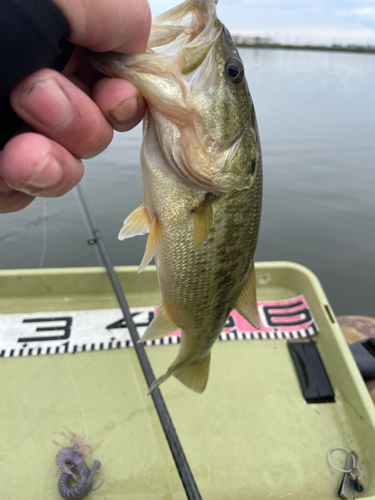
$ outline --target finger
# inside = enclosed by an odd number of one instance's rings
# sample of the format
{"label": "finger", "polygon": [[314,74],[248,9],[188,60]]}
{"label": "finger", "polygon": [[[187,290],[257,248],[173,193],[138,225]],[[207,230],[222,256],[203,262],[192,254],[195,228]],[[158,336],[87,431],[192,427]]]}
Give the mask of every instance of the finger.
{"label": "finger", "polygon": [[142,119],[145,113],[147,107],[145,101],[136,88],[130,83],[121,79],[116,79],[102,78],[94,87],[92,93],[92,97],[105,117],[111,124],[114,129],[121,132],[128,131],[139,123]]}
{"label": "finger", "polygon": [[35,197],[19,192],[13,190],[7,194],[0,192],[0,214],[10,213],[19,211],[27,207],[35,198]]}
{"label": "finger", "polygon": [[[0,213],[8,213],[15,212],[21,210],[30,204],[35,198],[25,193],[22,193],[14,190],[5,183],[5,182],[0,175]],[[1,155],[0,157],[0,166],[1,164]]]}
{"label": "finger", "polygon": [[95,103],[81,90],[60,73],[49,69],[42,69],[26,78],[15,87],[10,95],[11,104],[15,112],[26,122],[36,130],[62,145],[75,156],[82,158],[90,158],[100,153],[110,144],[113,136],[113,130]]}
{"label": "finger", "polygon": [[144,52],[147,44],[151,23],[151,14],[149,5],[147,0],[99,0],[54,0],[67,19],[71,28],[70,42],[77,44],[99,52],[111,50],[128,54],[135,54]]}
{"label": "finger", "polygon": [[[69,191],[79,182],[83,175],[84,169],[82,162],[58,144],[41,135],[33,133],[25,133],[15,137],[6,144],[0,158],[0,175],[4,184],[15,191],[21,192],[33,197],[37,196],[54,197],[61,196]],[[3,207],[6,203],[6,198],[12,194],[9,190],[3,197]]]}
{"label": "finger", "polygon": [[88,58],[85,47],[76,46],[72,55],[69,61],[62,72],[62,74],[71,80],[72,75],[78,76],[83,83],[89,88],[92,88],[97,81],[103,77],[103,76],[99,71],[94,68]]}

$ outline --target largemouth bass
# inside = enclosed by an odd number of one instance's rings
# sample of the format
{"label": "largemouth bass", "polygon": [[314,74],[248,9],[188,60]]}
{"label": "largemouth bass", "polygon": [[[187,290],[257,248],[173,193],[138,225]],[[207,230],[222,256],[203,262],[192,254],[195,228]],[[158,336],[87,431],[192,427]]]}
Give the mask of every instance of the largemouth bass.
{"label": "largemouth bass", "polygon": [[243,63],[227,29],[216,17],[216,0],[187,0],[178,6],[155,19],[145,54],[129,56],[112,53],[92,54],[92,62],[105,76],[125,78],[138,87],[148,104],[148,111],[144,120],[144,137],[141,154],[144,203],[127,217],[118,237],[123,239],[149,232],[145,253],[140,266],[141,272],[155,256],[162,304],[140,341],[157,339],[181,329],[181,344],[177,358],[163,375],[153,382],[150,392],[172,375],[194,391],[202,392],[207,385],[211,349],[225,324],[230,311],[234,308],[256,328],[260,328],[257,306],[254,261],[261,211],[262,185],[262,165],[260,143],[254,108],[245,77]]}

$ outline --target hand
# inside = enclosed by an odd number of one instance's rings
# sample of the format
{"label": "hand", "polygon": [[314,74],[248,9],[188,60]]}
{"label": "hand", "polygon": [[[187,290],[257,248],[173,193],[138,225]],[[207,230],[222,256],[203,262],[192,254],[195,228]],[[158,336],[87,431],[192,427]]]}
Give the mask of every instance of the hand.
{"label": "hand", "polygon": [[69,22],[71,29],[70,42],[78,44],[62,75],[50,69],[42,69],[24,79],[12,91],[10,97],[11,104],[16,113],[36,131],[16,135],[5,146],[0,155],[0,214],[20,210],[30,204],[36,196],[55,197],[63,195],[75,186],[82,177],[84,168],[81,160],[96,156],[110,144],[113,136],[113,130],[126,131],[138,124],[144,116],[146,104],[136,88],[124,80],[105,78],[90,65],[82,47],[95,51],[113,51],[129,54],[142,53],[146,48],[151,22],[150,8],[146,0],[54,0]]}

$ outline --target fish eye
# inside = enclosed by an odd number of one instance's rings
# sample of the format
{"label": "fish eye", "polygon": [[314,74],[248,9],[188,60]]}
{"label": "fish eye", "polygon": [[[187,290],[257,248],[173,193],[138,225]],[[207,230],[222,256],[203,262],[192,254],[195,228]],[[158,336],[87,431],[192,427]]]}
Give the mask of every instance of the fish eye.
{"label": "fish eye", "polygon": [[232,82],[236,84],[241,82],[244,76],[244,70],[242,62],[238,59],[232,58],[228,60],[226,64],[225,69],[226,74]]}

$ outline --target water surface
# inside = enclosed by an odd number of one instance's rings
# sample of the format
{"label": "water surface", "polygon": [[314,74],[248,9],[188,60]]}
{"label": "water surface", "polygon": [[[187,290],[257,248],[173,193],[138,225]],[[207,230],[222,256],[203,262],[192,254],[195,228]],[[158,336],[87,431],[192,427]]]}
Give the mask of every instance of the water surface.
{"label": "water surface", "polygon": [[[264,203],[256,260],[288,260],[303,264],[317,274],[336,314],[359,314],[375,316],[375,99],[374,95],[375,69],[375,55],[286,50],[254,49],[241,49],[249,85],[255,105],[262,143],[264,167]],[[72,191],[60,199],[39,199],[19,213],[0,216],[0,268],[18,268],[82,266],[100,265],[97,249],[86,244],[91,235],[76,193]],[[116,135],[110,147],[98,157],[85,162],[86,172],[82,182],[114,263],[118,265],[140,264],[146,237],[138,237],[122,242],[117,241],[117,234],[125,217],[143,201],[139,160],[141,126],[130,132]]]}

